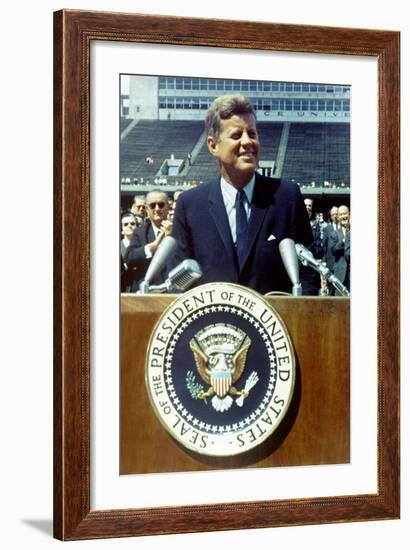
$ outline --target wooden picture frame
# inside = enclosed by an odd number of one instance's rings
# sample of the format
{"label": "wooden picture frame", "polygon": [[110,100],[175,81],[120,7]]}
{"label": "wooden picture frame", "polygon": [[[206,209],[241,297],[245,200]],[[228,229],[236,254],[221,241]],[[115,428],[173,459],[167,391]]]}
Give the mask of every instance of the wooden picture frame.
{"label": "wooden picture frame", "polygon": [[[235,529],[399,518],[400,501],[399,452],[399,84],[399,32],[234,21],[212,20],[64,10],[54,14],[54,134],[54,240],[54,536],[66,540]],[[96,40],[105,41],[252,49],[260,50],[376,57],[378,65],[378,317],[377,357],[378,381],[378,436],[377,451],[378,493],[325,497],[184,506],[129,509],[91,510],[90,505],[90,135],[90,46]]]}

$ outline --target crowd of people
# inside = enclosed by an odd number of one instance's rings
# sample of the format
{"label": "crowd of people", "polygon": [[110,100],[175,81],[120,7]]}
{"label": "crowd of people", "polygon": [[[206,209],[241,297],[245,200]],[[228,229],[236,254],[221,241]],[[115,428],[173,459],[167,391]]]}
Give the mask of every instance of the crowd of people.
{"label": "crowd of people", "polygon": [[[172,198],[165,192],[161,190],[153,190],[144,195],[136,195],[130,209],[122,212],[121,217],[121,292],[136,292],[144,276],[153,255],[164,237],[172,234],[172,219],[176,203],[183,190],[178,188],[173,194]],[[166,275],[165,271],[157,275],[157,280],[153,280],[153,284],[163,282]]]}
{"label": "crowd of people", "polygon": [[[172,195],[160,190],[150,192],[145,195],[135,195],[130,209],[123,210],[121,214],[121,292],[136,292],[149,264],[149,260],[155,252],[163,237],[172,234],[172,219],[177,200],[184,189],[177,189]],[[333,206],[327,214],[322,212],[313,212],[313,199],[307,198],[304,202],[311,226],[313,241],[310,250],[316,259],[321,260],[330,270],[350,290],[350,212],[347,206]],[[318,294],[327,295],[334,295],[335,291],[329,284],[322,280],[317,283]],[[133,245],[127,263],[125,259],[127,250],[132,241]],[[158,282],[163,282],[165,273],[161,273],[158,278]],[[137,250],[144,247],[144,254]]]}
{"label": "crowd of people", "polygon": [[[322,212],[314,214],[313,209],[313,200],[307,197],[304,201],[308,215],[312,230],[313,243],[310,249],[316,259],[321,260],[326,267],[335,275],[350,292],[350,211],[347,205],[333,206],[330,210],[326,219]],[[333,287],[329,287],[328,283],[322,279],[319,294],[337,295]]]}
{"label": "crowd of people", "polygon": [[[218,97],[210,107],[205,123],[208,131],[207,143],[210,154],[218,161],[221,178],[189,190],[177,189],[171,198],[161,189],[152,190],[145,195],[136,195],[131,208],[121,214],[121,292],[136,292],[151,260],[163,238],[171,234],[179,244],[177,252],[152,284],[163,283],[169,270],[188,257],[197,260],[203,273],[200,283],[217,282],[231,282],[244,285],[263,294],[274,291],[289,292],[291,285],[279,252],[279,244],[286,236],[307,247],[318,260],[324,261],[345,286],[349,289],[350,255],[350,217],[348,206],[332,207],[328,222],[322,213],[314,215],[312,199],[303,200],[299,187],[296,183],[259,175],[257,169],[260,147],[254,110],[247,97],[236,95]],[[310,267],[300,266],[303,295],[333,294],[333,289],[324,288],[324,283]]]}

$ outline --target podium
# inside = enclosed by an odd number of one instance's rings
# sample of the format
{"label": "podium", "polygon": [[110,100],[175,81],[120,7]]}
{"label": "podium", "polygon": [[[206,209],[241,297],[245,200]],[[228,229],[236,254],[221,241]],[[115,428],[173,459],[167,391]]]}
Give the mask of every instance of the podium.
{"label": "podium", "polygon": [[138,295],[122,294],[121,298],[120,419],[120,474],[197,471],[224,468],[298,466],[349,463],[350,456],[350,299],[341,297],[303,297],[299,298],[283,296],[266,298],[276,310],[286,325],[294,346],[296,361],[296,384],[291,405],[284,420],[269,440],[249,453],[232,457],[208,457],[192,453],[178,444],[161,425],[150,403],[145,383],[145,356],[152,330],[164,310],[177,297],[170,295]]}

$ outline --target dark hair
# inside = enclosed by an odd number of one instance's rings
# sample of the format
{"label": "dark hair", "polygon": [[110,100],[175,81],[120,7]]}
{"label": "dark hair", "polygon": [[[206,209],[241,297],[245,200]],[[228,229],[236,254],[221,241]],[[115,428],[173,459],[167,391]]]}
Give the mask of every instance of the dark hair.
{"label": "dark hair", "polygon": [[210,106],[205,120],[205,124],[208,136],[211,136],[217,139],[219,138],[221,126],[221,120],[225,120],[230,118],[235,115],[252,115],[256,118],[256,113],[250,101],[246,96],[236,94],[234,95],[225,95],[217,97]]}
{"label": "dark hair", "polygon": [[132,216],[136,221],[136,217],[134,213],[130,210],[126,210],[121,212],[121,222],[126,217]]}

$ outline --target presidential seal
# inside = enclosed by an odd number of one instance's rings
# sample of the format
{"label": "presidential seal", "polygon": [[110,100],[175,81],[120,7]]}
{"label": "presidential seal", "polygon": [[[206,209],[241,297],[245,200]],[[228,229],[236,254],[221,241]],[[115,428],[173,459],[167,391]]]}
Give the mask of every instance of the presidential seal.
{"label": "presidential seal", "polygon": [[293,347],[285,326],[275,310],[260,294],[235,284],[213,283],[200,286],[182,295],[165,310],[153,331],[147,352],[146,365],[146,384],[153,408],[164,428],[180,443],[191,451],[210,456],[233,456],[253,449],[273,434],[286,414],[292,397],[295,380],[295,361]]}

